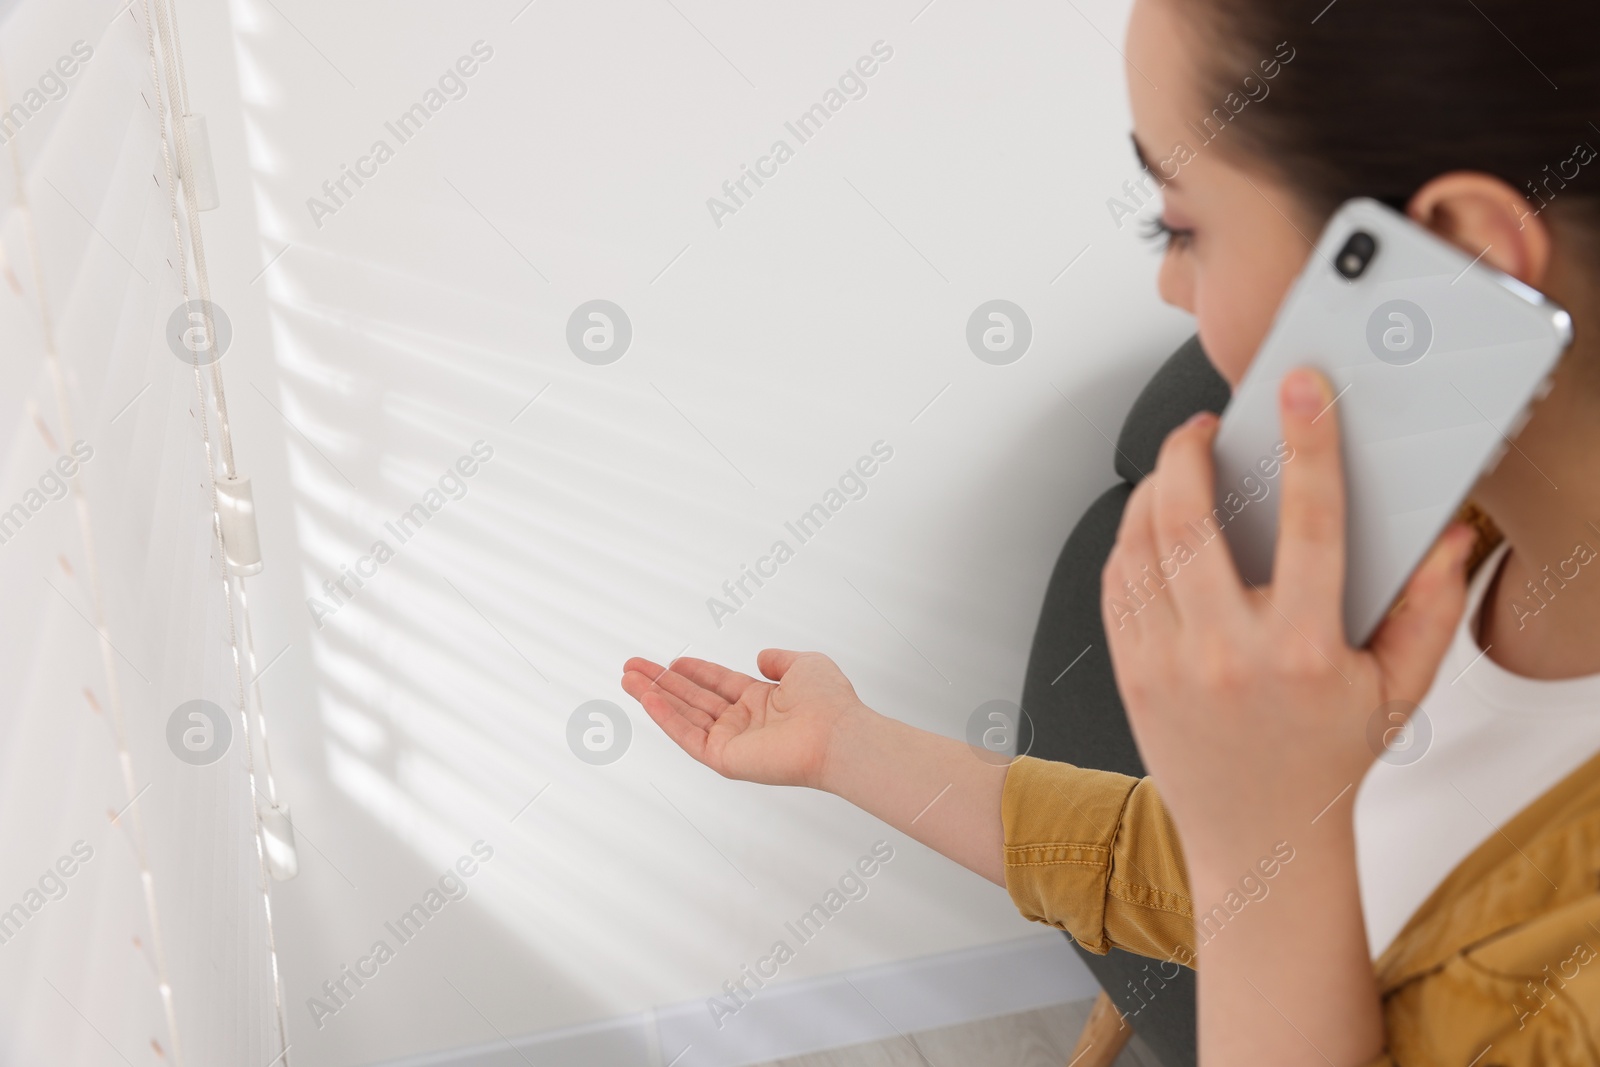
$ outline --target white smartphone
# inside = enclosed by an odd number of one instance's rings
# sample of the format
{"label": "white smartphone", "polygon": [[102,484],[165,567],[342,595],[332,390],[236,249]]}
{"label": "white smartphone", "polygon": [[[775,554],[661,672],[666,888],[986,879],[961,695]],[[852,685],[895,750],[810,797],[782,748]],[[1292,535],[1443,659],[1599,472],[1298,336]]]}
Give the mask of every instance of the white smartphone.
{"label": "white smartphone", "polygon": [[1339,419],[1347,494],[1347,567],[1343,603],[1346,637],[1353,647],[1364,647],[1415,569],[1483,473],[1497,463],[1528,418],[1530,404],[1548,394],[1555,365],[1573,338],[1569,314],[1534,289],[1476,259],[1377,201],[1360,197],[1343,205],[1331,219],[1304,270],[1287,295],[1258,354],[1223,413],[1215,443],[1217,490],[1212,520],[1221,529],[1242,578],[1253,586],[1271,582],[1278,526],[1279,481],[1294,458],[1284,444],[1276,396],[1283,377],[1295,366],[1314,366],[1330,380],[1336,397],[1328,413]]}

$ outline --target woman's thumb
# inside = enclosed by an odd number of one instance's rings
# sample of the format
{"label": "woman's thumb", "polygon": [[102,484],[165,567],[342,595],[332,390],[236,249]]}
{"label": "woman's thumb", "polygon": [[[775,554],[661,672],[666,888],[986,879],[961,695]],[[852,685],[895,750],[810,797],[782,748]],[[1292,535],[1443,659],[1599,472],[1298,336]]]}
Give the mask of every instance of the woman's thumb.
{"label": "woman's thumb", "polygon": [[1457,523],[1441,536],[1407,585],[1399,603],[1379,629],[1370,646],[1379,663],[1388,699],[1419,700],[1425,695],[1454,634],[1466,602],[1465,564],[1475,546],[1476,532],[1472,526]]}
{"label": "woman's thumb", "polygon": [[757,657],[757,665],[763,676],[773,681],[780,681],[801,654],[796,651],[772,648],[760,650]]}

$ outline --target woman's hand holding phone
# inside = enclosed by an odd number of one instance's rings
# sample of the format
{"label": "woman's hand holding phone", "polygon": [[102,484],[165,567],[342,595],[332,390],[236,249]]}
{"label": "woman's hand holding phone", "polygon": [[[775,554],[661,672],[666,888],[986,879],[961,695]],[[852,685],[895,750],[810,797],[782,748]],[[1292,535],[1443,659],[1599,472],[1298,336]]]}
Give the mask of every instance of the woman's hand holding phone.
{"label": "woman's hand holding phone", "polygon": [[[1449,528],[1412,576],[1403,598],[1364,651],[1348,646],[1341,616],[1346,524],[1339,434],[1331,391],[1320,375],[1302,368],[1287,376],[1278,394],[1283,437],[1295,458],[1283,467],[1278,535],[1270,585],[1254,589],[1241,581],[1222,537],[1200,544],[1196,532],[1214,506],[1213,415],[1198,416],[1167,437],[1154,472],[1133,492],[1102,580],[1111,660],[1141,754],[1180,834],[1196,918],[1235,912],[1239,886],[1258,860],[1286,842],[1294,858],[1275,879],[1272,895],[1208,938],[1197,925],[1201,1048],[1216,1062],[1365,1063],[1383,1046],[1382,1019],[1361,909],[1352,814],[1356,787],[1378,754],[1367,740],[1369,718],[1389,701],[1419,702],[1429,689],[1465,606],[1464,564],[1474,540],[1470,526]],[[1114,606],[1129,581],[1141,598],[1137,612]]]}

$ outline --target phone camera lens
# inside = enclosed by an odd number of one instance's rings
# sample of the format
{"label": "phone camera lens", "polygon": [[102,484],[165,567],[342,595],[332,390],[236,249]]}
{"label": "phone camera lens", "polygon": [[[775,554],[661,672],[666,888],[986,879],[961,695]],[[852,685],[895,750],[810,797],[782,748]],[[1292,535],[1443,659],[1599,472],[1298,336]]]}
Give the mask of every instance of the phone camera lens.
{"label": "phone camera lens", "polygon": [[1374,258],[1377,248],[1377,242],[1372,236],[1364,231],[1356,231],[1347,241],[1335,258],[1335,267],[1342,276],[1350,280],[1360,277],[1366,270]]}

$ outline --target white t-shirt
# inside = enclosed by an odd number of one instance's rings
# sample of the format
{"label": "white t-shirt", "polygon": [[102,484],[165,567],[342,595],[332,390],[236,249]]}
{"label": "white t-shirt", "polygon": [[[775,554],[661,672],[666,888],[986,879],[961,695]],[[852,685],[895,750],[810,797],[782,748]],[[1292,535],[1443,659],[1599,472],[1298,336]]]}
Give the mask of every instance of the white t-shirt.
{"label": "white t-shirt", "polygon": [[1511,674],[1484,655],[1476,638],[1479,609],[1486,588],[1504,561],[1509,546],[1501,544],[1473,577],[1465,616],[1418,715],[1427,718],[1390,741],[1391,750],[1371,768],[1358,790],[1354,810],[1360,890],[1372,956],[1376,959],[1435,888],[1478,844],[1600,750],[1600,675],[1544,682]]}

